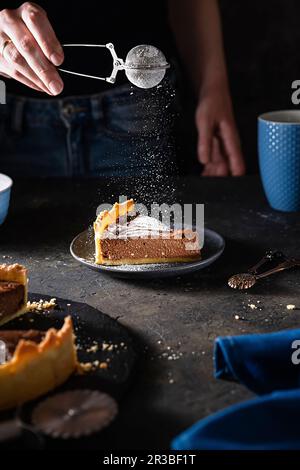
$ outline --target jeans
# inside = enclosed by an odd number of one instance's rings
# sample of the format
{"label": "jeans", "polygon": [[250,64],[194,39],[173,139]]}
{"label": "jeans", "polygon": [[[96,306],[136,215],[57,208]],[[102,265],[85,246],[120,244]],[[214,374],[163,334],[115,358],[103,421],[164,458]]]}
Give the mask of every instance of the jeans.
{"label": "jeans", "polygon": [[174,159],[175,149],[173,135],[174,120],[177,112],[172,85],[168,83],[151,90],[142,90],[126,85],[91,96],[44,99],[32,99],[16,96],[8,96],[7,105],[0,105],[0,171],[14,177],[80,177],[103,176],[131,176],[150,175],[154,168],[159,169],[161,174],[170,174],[174,169]]}

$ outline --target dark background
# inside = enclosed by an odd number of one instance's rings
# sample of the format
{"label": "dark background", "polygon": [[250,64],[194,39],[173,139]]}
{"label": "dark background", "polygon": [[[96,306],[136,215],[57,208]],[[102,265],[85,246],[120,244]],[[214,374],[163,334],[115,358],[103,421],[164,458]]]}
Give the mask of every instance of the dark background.
{"label": "dark background", "polygon": [[223,24],[224,39],[233,100],[244,151],[247,161],[248,172],[257,172],[256,121],[258,115],[263,112],[279,109],[290,109],[295,108],[291,101],[291,85],[293,81],[300,78],[300,0],[220,0]]}

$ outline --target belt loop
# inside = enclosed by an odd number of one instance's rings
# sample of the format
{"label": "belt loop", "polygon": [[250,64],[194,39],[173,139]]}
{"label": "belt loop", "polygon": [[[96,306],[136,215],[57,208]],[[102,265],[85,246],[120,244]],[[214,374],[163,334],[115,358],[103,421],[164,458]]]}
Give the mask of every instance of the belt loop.
{"label": "belt loop", "polygon": [[23,99],[16,98],[13,102],[12,112],[11,119],[11,128],[14,132],[19,133],[21,133],[23,127],[23,123],[24,107],[25,103]]}

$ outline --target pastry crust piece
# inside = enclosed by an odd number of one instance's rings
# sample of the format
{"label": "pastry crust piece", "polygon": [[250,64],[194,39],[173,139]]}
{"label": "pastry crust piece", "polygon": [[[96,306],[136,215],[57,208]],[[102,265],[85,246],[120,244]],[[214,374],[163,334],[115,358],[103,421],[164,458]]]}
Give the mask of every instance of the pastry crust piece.
{"label": "pastry crust piece", "polygon": [[77,367],[77,356],[74,341],[74,335],[71,317],[66,317],[64,321],[63,327],[59,330],[52,328],[48,330],[40,343],[36,343],[32,341],[21,339],[18,344],[11,359],[7,362],[0,364],[0,410],[9,409],[36,398],[50,391],[65,382]]}
{"label": "pastry crust piece", "polygon": [[134,211],[135,208],[133,199],[130,199],[121,204],[115,203],[110,211],[105,210],[100,213],[94,223],[95,243],[95,259],[97,264],[103,264],[103,258],[101,246],[101,238],[104,232],[109,225],[116,223],[119,217],[121,217]]}
{"label": "pastry crust piece", "polygon": [[22,302],[18,309],[14,312],[8,315],[4,315],[2,316],[0,311],[0,326],[9,321],[27,312],[27,308],[28,286],[27,271],[25,267],[19,264],[14,264],[10,265],[4,264],[0,264],[0,281],[7,282],[12,282],[20,284],[24,287],[24,297]]}

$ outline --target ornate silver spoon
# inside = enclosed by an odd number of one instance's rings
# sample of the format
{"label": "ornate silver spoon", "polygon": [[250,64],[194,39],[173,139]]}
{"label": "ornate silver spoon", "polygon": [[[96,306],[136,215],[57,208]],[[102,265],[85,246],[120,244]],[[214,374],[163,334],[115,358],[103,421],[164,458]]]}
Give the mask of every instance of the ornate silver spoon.
{"label": "ornate silver spoon", "polygon": [[247,270],[247,273],[243,273],[234,275],[229,279],[228,284],[231,287],[235,289],[242,289],[249,288],[248,283],[251,279],[253,280],[252,276],[257,273],[258,269],[266,263],[274,260],[275,259],[279,259],[284,258],[283,252],[278,251],[268,250],[260,261],[256,264]]}
{"label": "ornate silver spoon", "polygon": [[229,279],[228,284],[231,288],[243,290],[244,289],[248,289],[254,286],[257,281],[258,280],[268,276],[284,270],[289,269],[296,266],[300,266],[300,260],[290,259],[291,260],[286,260],[281,263],[276,267],[263,273],[259,274],[252,272],[245,273],[239,274],[233,276]]}

